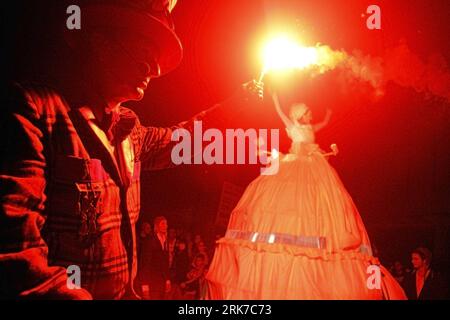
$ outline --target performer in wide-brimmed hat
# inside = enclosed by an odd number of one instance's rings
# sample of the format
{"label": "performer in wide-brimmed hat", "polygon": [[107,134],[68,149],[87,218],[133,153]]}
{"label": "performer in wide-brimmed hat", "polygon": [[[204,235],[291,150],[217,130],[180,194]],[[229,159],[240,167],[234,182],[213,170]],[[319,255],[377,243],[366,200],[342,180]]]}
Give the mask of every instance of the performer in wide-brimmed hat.
{"label": "performer in wide-brimmed hat", "polygon": [[[135,226],[140,210],[140,171],[171,167],[172,132],[180,127],[192,131],[194,120],[204,120],[204,127],[214,125],[214,119],[221,119],[221,109],[233,114],[232,105],[219,104],[189,120],[169,128],[146,127],[141,124],[134,112],[122,105],[128,101],[142,99],[150,81],[176,68],[182,57],[182,46],[174,30],[171,15],[175,2],[166,0],[100,1],[80,1],[81,17],[81,30],[65,30],[64,35],[67,50],[55,50],[69,53],[52,62],[46,71],[52,74],[39,84],[15,82],[6,89],[1,101],[0,134],[0,297],[11,297],[59,299],[108,299],[139,298],[132,285],[137,271]],[[263,88],[253,82],[244,87],[233,101],[256,102]],[[77,284],[80,279],[81,289],[73,289],[68,283],[66,268],[70,266],[72,274],[69,283]]]}

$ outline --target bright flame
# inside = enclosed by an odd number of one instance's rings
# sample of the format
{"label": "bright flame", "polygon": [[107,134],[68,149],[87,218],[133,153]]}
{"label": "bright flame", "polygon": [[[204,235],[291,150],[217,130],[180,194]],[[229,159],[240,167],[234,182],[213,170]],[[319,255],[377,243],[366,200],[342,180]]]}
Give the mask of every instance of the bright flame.
{"label": "bright flame", "polygon": [[317,64],[319,58],[317,49],[314,47],[305,47],[285,36],[281,36],[273,39],[268,42],[264,48],[263,54],[264,62],[264,68],[263,73],[273,70],[281,70],[294,68],[299,69],[304,69],[311,65]]}
{"label": "bright flame", "polygon": [[394,47],[387,48],[383,56],[376,57],[364,54],[360,51],[355,51],[348,53],[344,50],[334,50],[330,47],[319,43],[311,47],[304,47],[286,33],[282,33],[281,35],[268,41],[264,47],[261,55],[263,59],[263,67],[258,81],[263,81],[265,74],[273,70],[292,69],[304,69],[315,66],[309,70],[311,75],[321,74],[339,68],[341,72],[339,79],[342,86],[353,85],[355,80],[370,84],[374,90],[374,97],[378,98],[384,95],[384,89],[388,82],[394,82],[401,86],[412,88],[419,92],[423,92],[450,101],[450,93],[448,89],[450,85],[450,71],[442,54],[431,55],[428,62],[423,61],[409,49],[406,43],[402,42]]}

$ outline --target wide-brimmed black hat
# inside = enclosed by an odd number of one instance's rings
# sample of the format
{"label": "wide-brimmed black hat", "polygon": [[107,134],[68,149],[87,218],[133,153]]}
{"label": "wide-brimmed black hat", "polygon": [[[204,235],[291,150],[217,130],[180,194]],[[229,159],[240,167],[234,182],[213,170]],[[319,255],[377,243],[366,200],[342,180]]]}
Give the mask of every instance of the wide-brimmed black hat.
{"label": "wide-brimmed black hat", "polygon": [[106,29],[110,28],[115,29],[120,28],[132,30],[138,32],[150,40],[153,45],[157,46],[160,52],[159,63],[161,71],[161,75],[166,74],[178,66],[182,59],[183,51],[181,43],[174,30],[174,25],[172,21],[171,12],[176,3],[176,0],[112,0],[108,1],[104,0],[92,0],[81,6],[81,11],[82,29],[86,29],[100,27]]}

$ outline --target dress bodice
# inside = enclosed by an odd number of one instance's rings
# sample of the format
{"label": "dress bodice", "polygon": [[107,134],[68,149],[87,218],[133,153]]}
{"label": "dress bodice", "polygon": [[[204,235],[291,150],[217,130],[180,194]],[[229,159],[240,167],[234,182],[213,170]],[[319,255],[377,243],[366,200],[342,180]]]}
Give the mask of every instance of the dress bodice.
{"label": "dress bodice", "polygon": [[289,137],[291,138],[292,142],[290,150],[290,153],[299,154],[301,145],[311,145],[315,143],[315,137],[312,125],[308,124],[309,125],[293,125],[292,127],[286,128]]}

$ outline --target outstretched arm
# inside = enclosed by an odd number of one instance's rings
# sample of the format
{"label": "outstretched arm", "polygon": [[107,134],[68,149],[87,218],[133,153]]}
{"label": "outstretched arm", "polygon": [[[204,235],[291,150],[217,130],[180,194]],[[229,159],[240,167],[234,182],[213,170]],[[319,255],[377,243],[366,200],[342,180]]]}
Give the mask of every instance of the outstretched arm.
{"label": "outstretched arm", "polygon": [[291,128],[293,125],[292,121],[285,115],[281,109],[281,108],[277,95],[274,93],[272,96],[276,110],[281,119],[285,125],[286,128]]}
{"label": "outstretched arm", "polygon": [[[225,123],[235,121],[236,115],[241,114],[250,106],[259,104],[263,97],[263,84],[253,80],[242,85],[240,89],[232,96],[226,100],[204,111],[199,113],[190,119],[168,128],[146,127],[142,125],[137,120],[137,125],[135,131],[135,135],[139,141],[138,153],[144,170],[157,170],[176,166],[172,158],[172,152],[174,147],[178,144],[180,139],[173,138],[176,131],[175,137],[183,134],[190,135],[194,135],[194,126],[196,121],[200,121],[203,129],[214,128],[223,128]],[[195,155],[193,152],[190,156],[192,161]]]}
{"label": "outstretched arm", "polygon": [[324,120],[321,122],[313,125],[313,129],[315,133],[316,132],[322,129],[327,126],[330,120],[332,112],[331,109],[327,109],[327,111]]}

